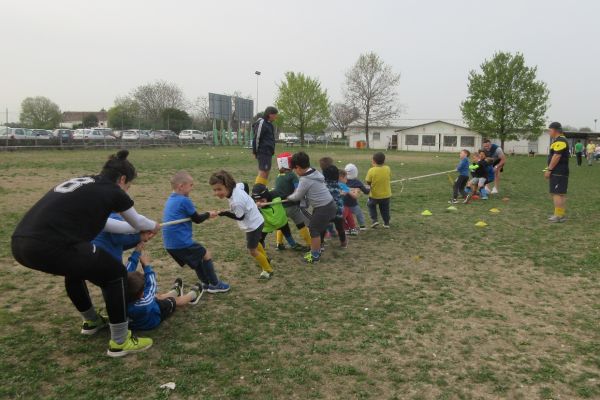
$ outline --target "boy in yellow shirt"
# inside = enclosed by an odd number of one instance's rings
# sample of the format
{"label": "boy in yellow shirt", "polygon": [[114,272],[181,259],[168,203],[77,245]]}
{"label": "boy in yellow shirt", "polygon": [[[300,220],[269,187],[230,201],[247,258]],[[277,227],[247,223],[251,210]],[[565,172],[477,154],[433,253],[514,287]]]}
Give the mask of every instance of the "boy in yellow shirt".
{"label": "boy in yellow shirt", "polygon": [[377,207],[378,205],[383,221],[383,228],[389,228],[390,217],[391,181],[391,171],[388,165],[384,165],[385,159],[385,155],[381,152],[373,154],[372,162],[372,166],[368,171],[365,181],[370,187],[369,198],[367,204],[372,223],[371,228],[376,228],[379,224],[378,220]]}

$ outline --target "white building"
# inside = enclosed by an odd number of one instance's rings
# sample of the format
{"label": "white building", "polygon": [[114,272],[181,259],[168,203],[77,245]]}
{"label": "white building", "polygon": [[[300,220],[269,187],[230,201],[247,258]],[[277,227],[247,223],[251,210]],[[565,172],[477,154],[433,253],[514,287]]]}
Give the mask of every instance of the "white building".
{"label": "white building", "polygon": [[[432,152],[457,152],[462,149],[466,149],[472,152],[481,148],[483,139],[481,134],[463,126],[438,120],[413,126],[406,126],[370,127],[369,140],[371,149],[381,149]],[[550,142],[549,136],[546,130],[536,141],[523,140],[509,141],[505,142],[504,151],[508,154],[526,154],[532,151],[538,154],[548,154]],[[350,147],[360,147],[359,142],[365,142],[364,126],[352,126],[347,133]],[[500,140],[494,138],[493,142],[500,145]]]}
{"label": "white building", "polygon": [[81,125],[85,117],[89,115],[95,115],[98,120],[98,127],[108,127],[108,114],[106,110],[102,109],[99,112],[95,111],[86,112],[76,111],[67,111],[63,112],[61,120],[60,127],[65,128],[72,128]]}

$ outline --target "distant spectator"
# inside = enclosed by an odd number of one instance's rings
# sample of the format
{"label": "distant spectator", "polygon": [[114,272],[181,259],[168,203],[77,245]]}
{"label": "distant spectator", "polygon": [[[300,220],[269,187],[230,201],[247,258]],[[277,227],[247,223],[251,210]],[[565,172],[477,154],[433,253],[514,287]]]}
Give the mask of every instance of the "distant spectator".
{"label": "distant spectator", "polygon": [[586,155],[588,163],[588,166],[592,166],[592,162],[594,158],[594,154],[596,150],[596,146],[592,141],[590,138],[586,147]]}
{"label": "distant spectator", "polygon": [[583,156],[584,146],[581,142],[581,140],[577,140],[577,142],[574,147],[575,152],[577,161],[577,165],[580,166],[582,165],[582,160]]}

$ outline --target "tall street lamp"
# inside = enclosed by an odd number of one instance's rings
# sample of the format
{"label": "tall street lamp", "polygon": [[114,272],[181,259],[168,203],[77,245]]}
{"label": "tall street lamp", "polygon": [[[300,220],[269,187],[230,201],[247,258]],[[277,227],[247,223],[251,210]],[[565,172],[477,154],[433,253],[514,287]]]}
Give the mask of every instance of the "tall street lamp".
{"label": "tall street lamp", "polygon": [[255,73],[257,80],[256,98],[256,114],[258,114],[259,107],[258,103],[259,97],[259,77],[261,74],[261,72],[259,71],[255,71]]}

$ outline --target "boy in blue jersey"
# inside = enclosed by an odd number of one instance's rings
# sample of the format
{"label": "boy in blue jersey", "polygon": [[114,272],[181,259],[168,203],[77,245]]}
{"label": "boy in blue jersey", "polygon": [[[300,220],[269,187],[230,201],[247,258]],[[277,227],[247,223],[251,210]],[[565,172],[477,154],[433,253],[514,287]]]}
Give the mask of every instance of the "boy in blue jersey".
{"label": "boy in blue jersey", "polygon": [[226,283],[219,280],[215,271],[211,254],[206,248],[193,240],[192,223],[201,223],[208,219],[218,217],[216,212],[198,214],[194,205],[189,196],[194,184],[193,179],[187,171],[179,171],[171,178],[171,184],[173,191],[165,204],[163,216],[163,222],[167,222],[190,217],[191,221],[163,227],[162,231],[164,246],[167,251],[180,266],[187,265],[195,271],[201,283],[200,287],[210,293],[222,293],[230,290],[230,286]]}
{"label": "boy in blue jersey", "polygon": [[469,162],[470,152],[464,148],[459,154],[460,160],[457,165],[456,170],[459,174],[457,178],[454,183],[453,190],[453,194],[452,199],[448,202],[451,204],[458,204],[458,199],[459,192],[463,198],[467,199],[467,194],[465,191],[465,187],[469,179]]}
{"label": "boy in blue jersey", "polygon": [[[197,304],[201,298],[202,289],[198,287],[191,287],[189,292],[183,296],[183,283],[180,277],[176,279],[171,290],[164,294],[157,294],[158,287],[155,274],[150,265],[150,258],[142,252],[144,245],[141,241],[129,258],[127,266],[128,275],[127,282],[127,308],[129,319],[129,328],[133,330],[147,330],[154,329],[174,312],[176,308],[189,304]],[[144,272],[137,271],[137,265],[140,260]]]}
{"label": "boy in blue jersey", "polygon": [[123,251],[136,247],[138,243],[149,239],[148,233],[140,234],[132,227],[117,213],[111,213],[107,221],[104,230],[91,242],[96,246],[103,249],[121,263],[123,256]]}

